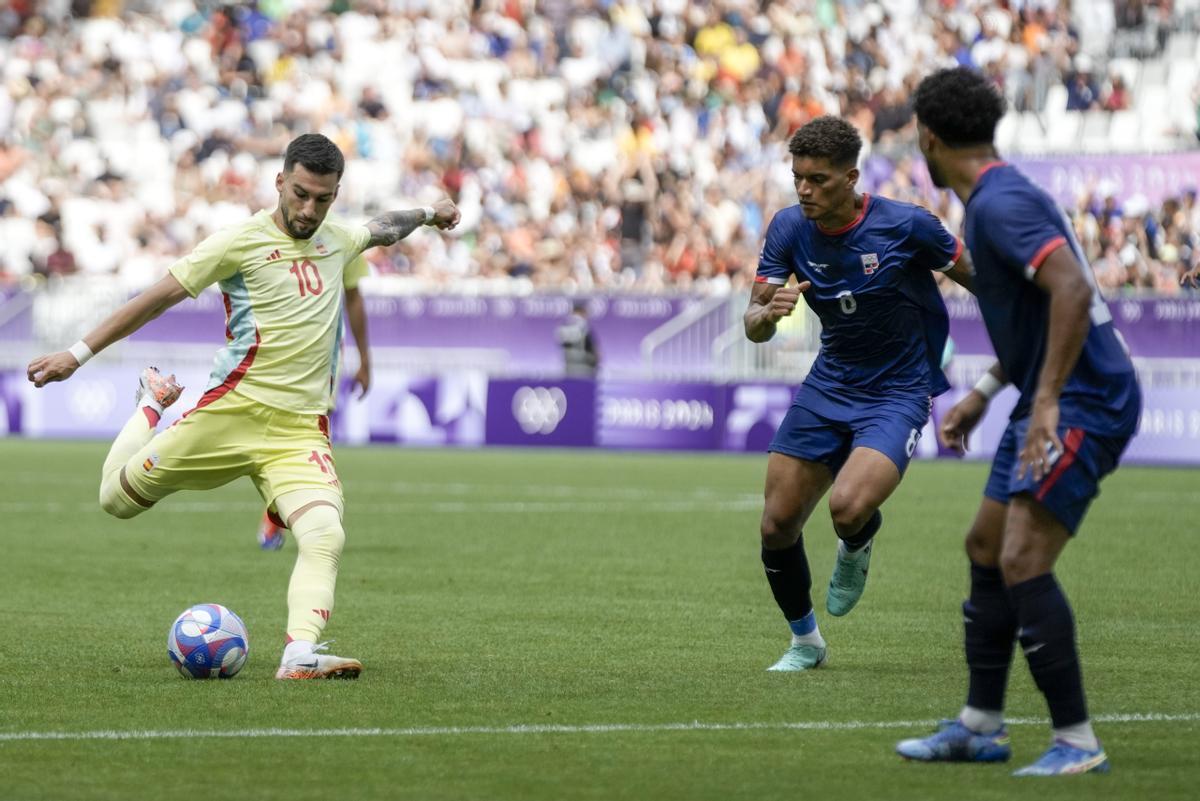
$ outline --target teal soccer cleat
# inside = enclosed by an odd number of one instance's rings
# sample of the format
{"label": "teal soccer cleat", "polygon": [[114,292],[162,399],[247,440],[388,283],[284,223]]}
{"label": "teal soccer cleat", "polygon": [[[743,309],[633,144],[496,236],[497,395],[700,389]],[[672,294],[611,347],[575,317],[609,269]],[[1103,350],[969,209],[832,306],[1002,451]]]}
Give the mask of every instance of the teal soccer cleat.
{"label": "teal soccer cleat", "polygon": [[766,670],[777,672],[800,672],[820,667],[827,660],[827,648],[824,644],[820,646],[805,644],[798,644],[790,647],[780,659]]}
{"label": "teal soccer cleat", "polygon": [[843,616],[852,610],[864,592],[873,544],[873,540],[857,552],[846,553],[843,545],[839,544],[837,559],[827,592],[826,607],[828,613],[834,616]]}
{"label": "teal soccer cleat", "polygon": [[1108,773],[1111,766],[1102,747],[1092,751],[1077,748],[1061,741],[1055,741],[1051,747],[1034,763],[1015,772],[1013,776],[1050,776],[1089,773]]}
{"label": "teal soccer cleat", "polygon": [[929,737],[904,740],[896,744],[896,753],[907,759],[928,762],[1004,762],[1011,758],[1011,750],[1008,732],[1003,728],[992,734],[980,734],[969,729],[957,720],[942,720],[938,731]]}

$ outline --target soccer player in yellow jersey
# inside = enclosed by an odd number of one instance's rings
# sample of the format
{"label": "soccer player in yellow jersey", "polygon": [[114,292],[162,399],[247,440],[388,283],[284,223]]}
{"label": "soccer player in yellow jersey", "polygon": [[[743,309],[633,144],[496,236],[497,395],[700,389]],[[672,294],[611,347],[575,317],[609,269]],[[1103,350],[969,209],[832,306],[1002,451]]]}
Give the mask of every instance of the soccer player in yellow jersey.
{"label": "soccer player in yellow jersey", "polygon": [[343,289],[351,294],[366,267],[360,253],[371,246],[394,244],[422,225],[453,229],[460,213],[448,199],[426,208],[387,212],[360,226],[325,218],[337,194],[345,160],[337,147],[324,136],[308,133],[290,142],[276,185],[280,199],[274,212],[261,211],[245,222],[217,232],[169,268],[167,276],[129,301],[68,350],[33,359],[26,373],[35,386],[68,379],[90,356],[131,334],[175,304],[217,282],[225,298],[227,344],[217,355],[205,394],[183,418],[156,436],[156,427],[163,410],[177,400],[183,388],[151,367],[142,373],[135,412],[115,440],[102,468],[100,507],[117,518],[132,518],[178,490],[211,489],[246,475],[294,535],[299,551],[288,589],[287,639],[277,679],[356,678],[363,668],[358,660],[328,654],[317,642],[334,607],[336,575],[345,536],[342,525],[343,497],[331,451],[327,414],[333,396],[342,327]]}

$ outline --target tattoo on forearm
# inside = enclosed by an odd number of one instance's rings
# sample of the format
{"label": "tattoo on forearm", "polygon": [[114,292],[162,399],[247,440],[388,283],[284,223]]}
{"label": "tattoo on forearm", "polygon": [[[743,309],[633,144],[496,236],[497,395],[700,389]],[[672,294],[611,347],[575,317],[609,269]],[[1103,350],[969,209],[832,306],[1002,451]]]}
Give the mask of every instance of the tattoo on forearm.
{"label": "tattoo on forearm", "polygon": [[392,245],[408,236],[411,232],[422,225],[424,220],[424,212],[420,209],[387,212],[372,219],[367,225],[371,238],[368,247],[381,245],[386,246]]}

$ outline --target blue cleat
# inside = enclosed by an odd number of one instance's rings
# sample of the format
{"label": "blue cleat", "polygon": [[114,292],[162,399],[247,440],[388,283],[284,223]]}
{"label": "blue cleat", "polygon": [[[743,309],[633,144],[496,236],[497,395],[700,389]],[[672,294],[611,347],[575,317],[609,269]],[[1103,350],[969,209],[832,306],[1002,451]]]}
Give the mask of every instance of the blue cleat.
{"label": "blue cleat", "polygon": [[906,759],[928,762],[1007,762],[1011,756],[1010,740],[1006,729],[1002,728],[991,734],[980,734],[969,729],[957,720],[942,720],[935,734],[925,738],[903,740],[896,745],[896,752]]}
{"label": "blue cleat", "polygon": [[773,665],[766,670],[774,672],[799,672],[817,668],[824,664],[827,658],[827,647],[823,645],[819,646],[806,644],[798,644],[790,647],[786,653]]}
{"label": "blue cleat", "polygon": [[286,529],[276,524],[269,515],[265,515],[257,531],[257,538],[260,549],[267,551],[281,550],[286,541]]}
{"label": "blue cleat", "polygon": [[1048,750],[1036,762],[1013,773],[1014,776],[1048,776],[1089,773],[1110,773],[1110,763],[1102,747],[1092,751],[1074,747],[1064,742],[1056,740]]}
{"label": "blue cleat", "polygon": [[861,597],[865,588],[873,544],[873,540],[855,553],[847,553],[843,545],[839,543],[838,554],[827,592],[826,609],[832,616],[843,616],[853,609]]}

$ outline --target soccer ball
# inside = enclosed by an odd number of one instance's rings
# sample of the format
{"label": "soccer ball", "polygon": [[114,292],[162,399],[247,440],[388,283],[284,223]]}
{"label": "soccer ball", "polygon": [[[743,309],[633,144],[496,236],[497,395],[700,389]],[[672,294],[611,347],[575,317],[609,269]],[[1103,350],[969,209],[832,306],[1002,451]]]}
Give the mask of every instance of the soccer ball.
{"label": "soccer ball", "polygon": [[242,620],[228,608],[217,604],[198,604],[181,613],[171,626],[168,635],[168,654],[173,664],[185,678],[232,678],[243,667],[248,656],[248,636]]}

